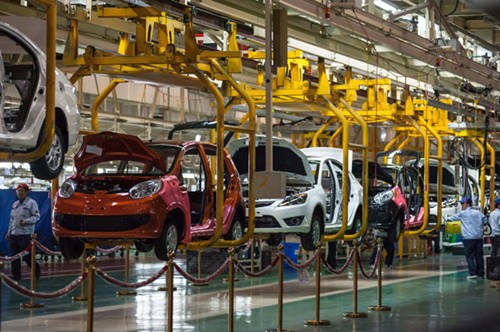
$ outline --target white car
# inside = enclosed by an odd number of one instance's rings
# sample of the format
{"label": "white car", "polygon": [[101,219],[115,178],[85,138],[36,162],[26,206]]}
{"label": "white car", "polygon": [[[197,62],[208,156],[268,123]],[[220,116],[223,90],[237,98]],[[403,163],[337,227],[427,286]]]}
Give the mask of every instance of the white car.
{"label": "white car", "polygon": [[[45,106],[46,94],[46,57],[43,51],[22,32],[8,24],[0,21],[0,151],[19,153],[34,151],[39,145],[45,129],[44,125],[46,110]],[[64,155],[70,146],[75,144],[78,136],[80,116],[77,104],[75,89],[62,71],[56,69],[55,118],[55,134],[51,146],[45,155],[30,163],[31,169],[35,177],[42,179],[52,179],[58,176],[64,164]]]}
{"label": "white car", "polygon": [[[315,148],[305,148],[300,150],[307,156],[312,171],[315,177],[315,183],[322,188],[326,195],[326,224],[325,233],[332,233],[341,229],[342,219],[342,206],[343,194],[342,190],[343,170],[343,150],[338,148],[321,147]],[[348,175],[348,222],[346,234],[354,234],[361,228],[362,218],[363,189],[361,185],[354,175],[349,170]],[[349,161],[352,162],[352,151],[349,151]]]}
{"label": "white car", "polygon": [[[291,233],[300,234],[302,247],[306,250],[315,250],[316,246],[325,230],[326,204],[325,192],[322,187],[316,184],[307,158],[299,149],[285,139],[273,138],[273,171],[284,173],[286,177],[286,196],[281,198],[265,198],[257,199],[255,203],[255,234],[271,234],[275,237]],[[248,139],[245,138],[231,141],[226,148],[230,153],[242,179],[244,190],[244,195],[246,199],[248,182],[246,181],[248,174]],[[265,136],[256,136],[256,172],[265,171],[266,160],[265,145],[266,140]]]}

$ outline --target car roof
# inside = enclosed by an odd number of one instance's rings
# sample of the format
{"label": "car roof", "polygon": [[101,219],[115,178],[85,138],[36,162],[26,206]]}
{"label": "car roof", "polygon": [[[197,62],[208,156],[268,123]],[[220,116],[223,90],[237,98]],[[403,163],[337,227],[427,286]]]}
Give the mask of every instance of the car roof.
{"label": "car roof", "polygon": [[[311,148],[304,148],[300,150],[309,158],[323,159],[324,158],[331,158],[337,161],[343,166],[343,149],[331,147],[313,147]],[[353,150],[348,150],[348,166],[349,171],[352,171]]]}

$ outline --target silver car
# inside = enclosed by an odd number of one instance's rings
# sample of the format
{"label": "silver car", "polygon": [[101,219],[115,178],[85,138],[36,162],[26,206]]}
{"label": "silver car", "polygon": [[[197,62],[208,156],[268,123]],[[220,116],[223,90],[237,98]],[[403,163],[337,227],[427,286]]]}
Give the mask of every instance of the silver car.
{"label": "silver car", "polygon": [[[19,153],[32,151],[40,145],[45,128],[44,124],[46,112],[45,104],[46,96],[46,57],[43,51],[31,40],[24,34],[9,24],[0,21],[0,151]],[[38,159],[30,163],[32,172],[38,179],[52,179],[58,176],[64,164],[64,156],[70,146],[75,144],[78,136],[80,116],[77,104],[75,89],[62,71],[56,69],[55,118],[55,133],[53,141],[47,153]]]}

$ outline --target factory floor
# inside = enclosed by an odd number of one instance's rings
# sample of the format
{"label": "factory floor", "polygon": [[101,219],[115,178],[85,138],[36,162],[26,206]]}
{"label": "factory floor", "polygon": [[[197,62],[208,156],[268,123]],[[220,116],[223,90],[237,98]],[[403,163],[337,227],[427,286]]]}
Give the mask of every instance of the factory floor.
{"label": "factory floor", "polygon": [[[468,281],[467,277],[465,257],[447,252],[437,255],[413,254],[395,258],[393,268],[382,271],[382,305],[390,307],[390,311],[369,311],[368,306],[377,305],[377,278],[364,279],[358,271],[358,292],[353,292],[353,264],[342,274],[332,274],[322,267],[321,282],[320,312],[316,313],[316,300],[315,264],[300,272],[290,268],[284,268],[283,302],[282,315],[279,314],[278,299],[277,267],[262,277],[247,277],[238,271],[235,286],[233,325],[228,324],[229,286],[226,273],[212,280],[205,286],[195,286],[178,273],[174,272],[172,331],[299,331],[500,331],[500,325],[497,318],[500,314],[500,293],[489,280]],[[167,283],[164,275],[152,283],[136,289],[137,295],[116,295],[120,288],[95,275],[93,326],[88,323],[87,301],[75,301],[71,298],[82,293],[80,286],[64,297],[53,299],[35,299],[34,304],[44,303],[42,308],[30,309],[20,308],[20,303],[29,303],[30,299],[21,295],[5,285],[1,286],[0,331],[104,331],[168,331],[168,293],[158,289]],[[42,277],[36,281],[35,291],[46,294],[63,289],[81,274],[79,261],[69,262],[56,258],[40,259]],[[145,281],[165,267],[150,254],[130,255],[129,282]],[[96,266],[118,280],[125,280],[125,259],[118,254],[113,258],[103,255],[97,258]],[[30,289],[29,271],[23,262],[23,278],[18,284]],[[304,325],[306,320],[329,320],[326,326]],[[179,254],[175,262],[182,268],[186,268],[186,254]],[[367,317],[351,318],[343,317],[345,312],[365,313]],[[8,275],[10,271],[10,263],[4,263],[0,271]],[[369,270],[365,255],[362,259],[363,266]]]}

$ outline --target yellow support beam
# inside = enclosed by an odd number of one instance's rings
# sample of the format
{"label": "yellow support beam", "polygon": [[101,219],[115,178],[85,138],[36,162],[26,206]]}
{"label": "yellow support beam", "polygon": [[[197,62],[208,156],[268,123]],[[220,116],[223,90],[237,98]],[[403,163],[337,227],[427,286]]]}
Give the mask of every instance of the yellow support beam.
{"label": "yellow support beam", "polygon": [[471,140],[474,145],[479,149],[480,153],[481,166],[480,169],[480,191],[479,200],[480,198],[479,204],[483,212],[484,211],[485,195],[485,171],[486,167],[485,162],[485,149],[484,147],[478,139],[472,136]]}

